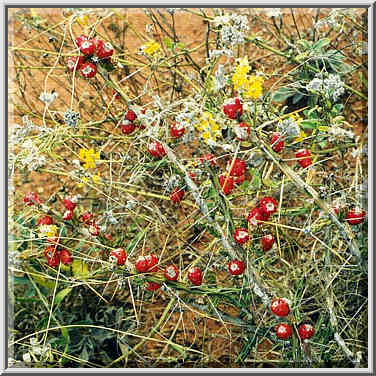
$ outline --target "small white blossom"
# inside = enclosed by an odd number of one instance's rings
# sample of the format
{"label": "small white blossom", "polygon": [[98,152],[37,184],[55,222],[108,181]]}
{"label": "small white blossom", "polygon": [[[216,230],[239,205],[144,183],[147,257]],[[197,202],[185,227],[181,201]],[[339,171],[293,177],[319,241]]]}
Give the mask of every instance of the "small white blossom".
{"label": "small white blossom", "polygon": [[58,93],[56,92],[50,93],[46,92],[42,92],[40,95],[39,99],[48,107],[50,105],[55,101],[58,96]]}

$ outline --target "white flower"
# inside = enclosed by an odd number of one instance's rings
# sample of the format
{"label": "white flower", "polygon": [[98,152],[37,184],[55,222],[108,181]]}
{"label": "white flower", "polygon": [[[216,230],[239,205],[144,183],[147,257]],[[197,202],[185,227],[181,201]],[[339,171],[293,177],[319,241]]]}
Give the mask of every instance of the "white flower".
{"label": "white flower", "polygon": [[226,86],[227,82],[224,72],[222,64],[219,64],[218,68],[215,74],[215,90],[218,91]]}
{"label": "white flower", "polygon": [[56,92],[50,93],[46,92],[42,92],[40,95],[39,99],[47,106],[48,106],[55,101],[58,96],[58,93]]}

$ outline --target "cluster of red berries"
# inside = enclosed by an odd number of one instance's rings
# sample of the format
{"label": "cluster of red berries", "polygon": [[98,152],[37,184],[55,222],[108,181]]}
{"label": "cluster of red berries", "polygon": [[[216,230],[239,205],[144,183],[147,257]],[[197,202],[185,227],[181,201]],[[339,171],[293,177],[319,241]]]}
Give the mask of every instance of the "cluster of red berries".
{"label": "cluster of red berries", "polygon": [[242,184],[245,180],[245,175],[247,171],[246,164],[244,160],[240,158],[236,158],[228,161],[226,167],[227,173],[219,175],[219,182],[222,188],[223,193],[226,195],[230,194],[234,188],[234,186]]}
{"label": "cluster of red berries", "polygon": [[[120,126],[121,130],[124,135],[128,135],[132,133],[136,128],[137,127],[141,129],[145,129],[145,125],[135,122],[137,118],[137,114],[132,110],[130,108],[124,116],[120,124]],[[145,109],[144,109],[140,111],[142,112],[140,113],[145,113]]]}
{"label": "cluster of red berries", "polygon": [[251,128],[246,122],[240,121],[243,113],[243,107],[241,103],[239,98],[235,98],[233,101],[228,103],[223,106],[223,112],[229,119],[238,121],[239,122],[232,127],[236,136],[236,139],[240,141],[244,141],[248,139],[250,134]]}
{"label": "cluster of red berries", "polygon": [[100,232],[99,226],[96,223],[94,219],[94,215],[90,212],[85,212],[80,217],[82,222],[87,226],[89,233],[93,236],[98,236]]}
{"label": "cluster of red berries", "polygon": [[96,62],[101,62],[110,61],[111,57],[114,52],[113,46],[109,43],[96,38],[90,39],[86,35],[81,35],[74,40],[77,46],[83,54],[85,56],[79,56],[69,57],[67,63],[67,68],[71,71],[80,70],[81,74],[86,78],[91,78],[95,76],[97,72]]}
{"label": "cluster of red berries", "polygon": [[[297,161],[301,167],[305,168],[311,165],[312,165],[312,156],[309,150],[307,149],[301,149],[297,151],[295,155],[297,159]],[[272,134],[271,141],[272,149],[277,153],[281,152],[284,146],[284,138],[279,132],[275,132]]]}
{"label": "cluster of red berries", "polygon": [[48,247],[47,247],[44,252],[45,258],[46,256],[47,264],[51,267],[57,267],[61,261],[64,265],[69,265],[73,263],[73,258],[71,252],[65,249],[62,249],[58,250],[56,245],[52,245]]}
{"label": "cluster of red berries", "polygon": [[253,226],[257,226],[260,222],[258,221],[268,221],[269,217],[277,210],[277,204],[276,200],[272,197],[265,197],[260,200],[259,206],[254,208],[250,211],[248,215],[248,219],[249,225]]}
{"label": "cluster of red berries", "polygon": [[[274,315],[279,318],[283,318],[287,316],[290,312],[290,308],[286,299],[282,298],[277,298],[272,301],[270,308]],[[293,332],[291,326],[287,323],[281,323],[276,326],[275,330],[277,337],[281,339],[287,339],[291,337]],[[314,334],[314,329],[313,325],[306,323],[299,325],[298,332],[301,340],[305,340],[311,338]]]}

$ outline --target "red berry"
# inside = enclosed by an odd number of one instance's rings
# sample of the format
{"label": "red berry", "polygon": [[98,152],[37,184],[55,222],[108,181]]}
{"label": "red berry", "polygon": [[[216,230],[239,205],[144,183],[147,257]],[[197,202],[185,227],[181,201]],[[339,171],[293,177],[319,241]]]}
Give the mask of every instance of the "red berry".
{"label": "red berry", "polygon": [[126,135],[131,134],[135,129],[135,124],[127,120],[125,120],[120,124],[120,128],[121,128],[123,134]]}
{"label": "red berry", "polygon": [[305,168],[311,165],[312,164],[312,160],[310,151],[307,149],[300,149],[296,154],[296,158],[298,158],[298,162],[301,167]]}
{"label": "red berry", "polygon": [[158,258],[153,254],[150,254],[145,257],[147,261],[148,265],[148,267],[147,271],[150,272],[154,272],[158,271],[158,265],[157,267],[158,262]]}
{"label": "red berry", "polygon": [[304,340],[311,338],[314,334],[314,329],[313,325],[309,324],[303,324],[298,328],[298,332],[301,339]]}
{"label": "red berry", "polygon": [[166,154],[166,152],[163,146],[160,142],[156,141],[152,141],[148,146],[148,152],[153,156],[157,158],[161,158],[165,156]]}
{"label": "red berry", "polygon": [[272,147],[275,152],[278,153],[281,151],[284,146],[284,140],[283,136],[281,136],[279,132],[274,132],[272,136],[271,143],[273,145]]}
{"label": "red berry", "polygon": [[66,209],[72,211],[75,209],[78,200],[76,196],[72,197],[69,197],[65,198],[63,202]]}
{"label": "red berry", "polygon": [[68,221],[72,219],[73,217],[73,212],[72,210],[68,210],[64,212],[63,219],[64,220]]}
{"label": "red berry", "polygon": [[248,221],[250,225],[255,226],[259,224],[258,220],[259,221],[263,221],[265,218],[260,208],[256,207],[251,210],[248,215]]}
{"label": "red berry", "polygon": [[104,236],[107,240],[112,241],[113,239],[112,235],[110,234],[104,234]]}
{"label": "red berry", "polygon": [[97,72],[97,67],[93,63],[87,62],[82,65],[80,70],[81,70],[82,75],[86,78],[91,78],[95,76]]}
{"label": "red berry", "polygon": [[179,138],[183,136],[185,132],[185,127],[182,125],[178,123],[174,123],[171,127],[170,129],[170,133],[173,138]]}
{"label": "red berry", "polygon": [[236,243],[240,244],[244,244],[249,241],[249,236],[248,229],[244,228],[237,228],[234,233],[233,236],[234,239]]}
{"label": "red berry", "polygon": [[234,125],[233,129],[236,136],[237,140],[242,141],[244,141],[248,139],[250,134],[251,129],[249,125],[247,123],[243,122],[240,123],[235,125]]}
{"label": "red berry", "polygon": [[235,177],[234,181],[235,185],[241,185],[245,180],[245,175],[240,175],[242,176]]}
{"label": "red berry", "polygon": [[242,261],[238,260],[234,260],[228,263],[228,269],[231,275],[239,275],[243,274],[243,273],[245,269],[245,263]]}
{"label": "red berry", "polygon": [[93,55],[96,49],[96,44],[91,40],[83,40],[79,47],[81,51],[84,55]]}
{"label": "red berry", "polygon": [[283,317],[287,316],[289,314],[290,310],[289,306],[285,299],[281,298],[277,298],[272,301],[270,308],[271,310],[276,316]]}
{"label": "red berry", "polygon": [[45,216],[44,216],[37,221],[37,226],[44,225],[51,225],[53,223],[53,219],[49,216],[47,215]]}
{"label": "red berry", "polygon": [[179,271],[177,267],[174,265],[170,265],[166,267],[164,271],[164,275],[166,279],[171,281],[175,281],[177,280],[179,275]]}
{"label": "red berry", "polygon": [[162,285],[152,282],[148,282],[147,288],[149,291],[153,291],[158,290],[161,286]]}
{"label": "red berry", "polygon": [[175,188],[173,192],[171,193],[170,198],[173,203],[176,204],[178,203],[183,199],[185,192],[183,189]]}
{"label": "red berry", "polygon": [[215,166],[217,164],[216,161],[215,155],[208,153],[201,157],[200,156],[200,161],[202,164],[209,163],[210,163],[211,166]]}
{"label": "red berry", "polygon": [[147,259],[143,256],[140,256],[137,260],[135,264],[135,269],[136,267],[137,272],[142,273],[146,272],[148,268],[148,263]]}
{"label": "red berry", "polygon": [[75,41],[78,47],[80,47],[83,42],[88,40],[88,38],[84,35],[82,35],[78,37],[75,40]]}
{"label": "red berry", "polygon": [[24,198],[24,202],[28,205],[26,206],[31,206],[35,204],[40,205],[42,204],[42,202],[39,197],[35,192],[30,192],[26,194]]}
{"label": "red berry", "polygon": [[47,260],[48,265],[52,267],[57,267],[59,264],[60,260],[59,255],[57,251],[56,246],[50,246],[45,249],[44,254]]}
{"label": "red berry", "polygon": [[107,42],[108,43],[103,43],[102,41],[102,43],[97,45],[96,48],[96,54],[99,59],[104,59],[108,58],[112,56],[114,52],[114,50],[111,44]]}
{"label": "red berry", "polygon": [[261,240],[262,244],[262,248],[264,252],[269,251],[272,247],[275,241],[273,235],[269,234],[265,235],[264,235]]}
{"label": "red berry", "polygon": [[241,103],[239,98],[236,98],[234,102],[232,103],[227,104],[223,106],[223,110],[226,116],[227,116],[231,119],[236,119],[236,118],[241,116],[243,111],[243,107]]}
{"label": "red berry", "polygon": [[86,224],[90,224],[94,217],[94,215],[90,212],[86,212],[81,215],[81,220]]}
{"label": "red berry", "polygon": [[333,211],[337,216],[339,212],[339,210],[338,206],[335,206],[333,207],[332,208]]}
{"label": "red berry", "polygon": [[222,188],[224,194],[226,195],[230,194],[234,187],[234,180],[232,176],[228,176],[227,174],[225,175],[220,175],[219,180],[219,182]]}
{"label": "red berry", "polygon": [[48,238],[47,241],[49,244],[53,244],[55,247],[59,245],[59,238],[57,237],[51,237],[53,238]]}
{"label": "red berry", "polygon": [[366,211],[358,207],[355,207],[348,212],[345,219],[350,225],[355,225],[359,224],[363,222],[366,214]]}
{"label": "red berry", "polygon": [[59,252],[60,261],[65,265],[68,265],[72,264],[73,260],[73,258],[71,252],[65,249],[61,249]]}
{"label": "red berry", "polygon": [[126,261],[127,257],[127,255],[124,249],[122,248],[117,248],[119,249],[112,250],[110,253],[110,258],[111,256],[115,258],[116,258],[118,266],[119,265],[124,265]]}
{"label": "red berry", "polygon": [[70,71],[79,70],[84,62],[85,61],[84,57],[80,56],[76,56],[72,57],[69,57],[67,61],[67,67]]}
{"label": "red berry", "polygon": [[94,43],[95,47],[95,51],[99,51],[97,50],[103,47],[102,46],[104,45],[104,42],[101,40],[97,38],[93,38],[90,40]]}
{"label": "red berry", "polygon": [[[239,158],[236,158],[234,162],[232,159],[228,161],[226,167],[227,171],[229,171],[230,170],[230,175],[238,177],[244,175],[246,172],[246,165],[245,161]],[[230,169],[231,165],[232,165],[231,171]]]}
{"label": "red berry", "polygon": [[292,329],[290,325],[285,323],[280,323],[282,324],[278,324],[275,329],[277,337],[281,339],[288,339],[292,334]]}
{"label": "red berry", "polygon": [[197,176],[196,173],[195,173],[191,171],[188,173],[188,174],[190,178],[191,178],[193,182],[197,182],[196,181]]}
{"label": "red berry", "polygon": [[112,94],[114,98],[114,99],[119,100],[121,97],[119,93],[117,91],[113,90]]}
{"label": "red berry", "polygon": [[259,206],[260,210],[263,212],[264,216],[268,218],[271,215],[275,212],[276,212],[277,208],[278,205],[276,200],[272,197],[265,197],[261,199]]}
{"label": "red berry", "polygon": [[88,229],[89,233],[93,236],[98,236],[100,232],[98,225],[94,222],[91,222],[89,225]]}
{"label": "red berry", "polygon": [[202,274],[201,270],[197,267],[193,267],[188,270],[188,278],[194,285],[198,286],[202,284],[203,275]]}
{"label": "red berry", "polygon": [[136,120],[137,116],[135,112],[132,110],[128,110],[128,111],[125,116],[124,118],[129,121],[132,122],[135,120]]}

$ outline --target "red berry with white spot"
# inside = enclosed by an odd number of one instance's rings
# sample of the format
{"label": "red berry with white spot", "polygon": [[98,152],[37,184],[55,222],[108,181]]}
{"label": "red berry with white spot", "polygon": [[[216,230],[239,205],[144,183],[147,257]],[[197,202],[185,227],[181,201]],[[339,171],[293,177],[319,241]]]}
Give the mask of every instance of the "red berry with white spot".
{"label": "red berry with white spot", "polygon": [[[232,159],[228,161],[226,166],[226,170],[229,171],[230,175],[238,177],[244,175],[246,172],[246,165],[245,161],[240,158],[235,158],[235,161]],[[232,164],[232,168],[231,166]]]}
{"label": "red berry with white spot", "polygon": [[179,275],[179,271],[177,267],[174,265],[169,265],[168,267],[167,265],[164,271],[164,275],[166,279],[171,281],[175,281],[177,280]]}
{"label": "red berry with white spot", "polygon": [[158,158],[162,158],[163,157],[167,154],[163,146],[160,142],[156,141],[151,141],[153,142],[150,142],[147,148],[149,153],[154,157]]}
{"label": "red berry with white spot", "polygon": [[80,47],[83,42],[88,40],[87,36],[83,35],[80,36],[75,39],[75,41],[78,47]]}
{"label": "red berry with white spot", "polygon": [[251,226],[256,226],[260,224],[261,223],[257,221],[263,221],[265,218],[260,208],[256,207],[251,210],[248,215],[248,221]]}
{"label": "red berry with white spot", "polygon": [[261,199],[259,206],[260,209],[263,213],[265,218],[267,218],[275,212],[277,211],[277,207],[278,205],[276,200],[272,197],[265,197]]}
{"label": "red berry with white spot", "polygon": [[137,117],[136,113],[132,110],[128,110],[124,118],[129,121],[132,122],[137,119]]}
{"label": "red berry with white spot", "polygon": [[37,205],[41,205],[42,203],[42,202],[36,192],[30,192],[26,194],[24,198],[24,202],[28,205],[26,206],[31,206],[36,204]]}
{"label": "red berry with white spot", "polygon": [[245,269],[245,264],[243,261],[237,260],[232,260],[228,265],[228,269],[231,275],[242,275]]}
{"label": "red berry with white spot", "polygon": [[240,244],[244,244],[248,242],[249,240],[249,236],[248,229],[244,228],[237,228],[234,233],[233,236],[234,239],[236,243]]}
{"label": "red berry with white spot", "polygon": [[96,49],[96,44],[91,40],[86,40],[82,42],[79,47],[81,51],[84,55],[90,55],[94,54],[94,53]]}
{"label": "red berry with white spot", "polygon": [[116,91],[114,89],[112,93],[113,99],[118,100],[121,98],[120,94]]}
{"label": "red berry with white spot", "polygon": [[173,123],[170,129],[170,133],[173,138],[179,138],[183,136],[185,132],[185,127],[179,123]]}
{"label": "red berry with white spot", "polygon": [[307,149],[301,149],[296,153],[296,157],[298,162],[301,167],[305,168],[311,165],[312,165],[312,159],[310,151]]}
{"label": "red berry with white spot", "polygon": [[156,272],[158,271],[158,267],[157,265],[159,260],[158,259],[154,254],[152,254],[145,256],[145,257],[147,261],[148,268],[147,269],[148,272]]}
{"label": "red berry with white spot", "polygon": [[135,126],[132,122],[127,120],[123,120],[123,121],[120,125],[121,130],[124,135],[126,135],[130,134],[135,130]]}
{"label": "red berry with white spot", "polygon": [[126,261],[127,257],[126,251],[122,248],[117,248],[119,249],[112,250],[110,253],[110,258],[111,256],[115,258],[116,258],[118,266],[119,265],[124,265]]}
{"label": "red berry with white spot", "polygon": [[280,323],[282,324],[278,324],[275,329],[277,337],[284,340],[290,338],[292,335],[292,329],[290,325],[286,323]]}
{"label": "red berry with white spot", "polygon": [[48,265],[51,267],[56,267],[59,265],[60,261],[59,255],[57,251],[56,246],[50,246],[45,249],[44,254],[47,260]]}
{"label": "red berry with white spot", "polygon": [[142,273],[146,272],[148,269],[148,262],[146,258],[147,257],[141,256],[136,260],[135,267],[137,271],[137,272]]}
{"label": "red berry with white spot", "polygon": [[74,210],[77,204],[78,199],[77,196],[72,196],[74,197],[66,197],[63,202],[66,209],[72,211]]}
{"label": "red berry with white spot", "polygon": [[68,265],[72,264],[73,260],[73,258],[71,252],[65,249],[61,249],[59,252],[60,261],[65,265]]}
{"label": "red berry with white spot", "polygon": [[45,216],[44,216],[37,221],[37,226],[44,225],[51,225],[53,223],[53,219],[49,216],[47,215]]}
{"label": "red berry with white spot", "polygon": [[104,59],[108,58],[112,56],[114,52],[113,46],[109,43],[108,42],[104,43],[101,44],[96,47],[96,54],[99,59]]}
{"label": "red berry with white spot", "polygon": [[270,308],[273,313],[277,316],[280,317],[284,317],[288,315],[290,311],[289,305],[288,304],[286,300],[282,298],[277,298],[272,301]]}
{"label": "red berry with white spot", "polygon": [[100,232],[99,226],[94,222],[91,222],[89,225],[88,229],[89,233],[93,236],[98,236]]}
{"label": "red berry with white spot", "polygon": [[242,176],[234,177],[234,184],[237,185],[241,185],[245,180],[245,175],[240,175]]}
{"label": "red berry with white spot", "polygon": [[72,220],[73,216],[73,212],[72,210],[68,210],[64,212],[63,216],[63,220],[70,221],[68,220]]}
{"label": "red berry with white spot", "polygon": [[196,267],[193,267],[188,270],[188,278],[191,282],[193,284],[197,286],[201,285],[202,283],[203,276],[201,271],[200,268]]}
{"label": "red berry with white spot", "polygon": [[234,132],[238,141],[244,141],[248,139],[250,134],[251,129],[249,125],[247,123],[243,122],[240,123],[233,126],[233,128]]}
{"label": "red berry with white spot", "polygon": [[90,212],[86,212],[81,215],[81,220],[86,224],[90,224],[94,217],[94,215]]}
{"label": "red berry with white spot", "polygon": [[219,180],[220,185],[222,188],[223,193],[226,195],[230,194],[234,187],[234,179],[232,176],[228,176],[227,174],[225,175],[220,175]]}
{"label": "red berry with white spot", "polygon": [[72,57],[69,57],[67,61],[67,67],[70,71],[79,70],[84,62],[85,61],[84,57],[80,56],[76,56]]}
{"label": "red berry with white spot", "polygon": [[272,248],[275,241],[273,235],[269,234],[265,235],[264,235],[261,240],[262,244],[262,248],[264,252],[268,251]]}
{"label": "red berry with white spot", "polygon": [[171,193],[170,197],[171,201],[175,204],[179,203],[183,198],[185,194],[185,191],[183,189],[175,188],[173,192]]}
{"label": "red berry with white spot", "polygon": [[154,291],[158,290],[161,286],[162,285],[152,282],[148,282],[147,289],[150,291]]}
{"label": "red berry with white spot", "polygon": [[355,225],[359,224],[363,222],[366,215],[366,211],[358,207],[355,207],[348,212],[345,219],[347,223],[348,223],[351,225]]}
{"label": "red berry with white spot", "polygon": [[95,76],[97,72],[97,68],[95,64],[88,62],[82,65],[80,70],[82,75],[86,78],[91,78]]}
{"label": "red berry with white spot", "polygon": [[193,172],[191,170],[188,174],[192,181],[195,182],[196,182],[197,174]]}
{"label": "red berry with white spot", "polygon": [[284,140],[283,136],[281,136],[279,132],[274,132],[272,136],[271,142],[273,150],[277,153],[278,153],[283,149],[284,145]]}
{"label": "red berry with white spot", "polygon": [[241,103],[239,98],[236,98],[233,103],[229,103],[223,106],[223,110],[226,116],[233,120],[236,119],[242,115],[243,111],[243,107]]}
{"label": "red berry with white spot", "polygon": [[298,331],[299,335],[302,340],[310,339],[314,334],[314,329],[313,325],[309,324],[302,324],[298,329]]}
{"label": "red berry with white spot", "polygon": [[203,164],[208,163],[212,166],[214,167],[217,164],[216,161],[215,155],[208,153],[201,157],[200,158],[200,162]]}

